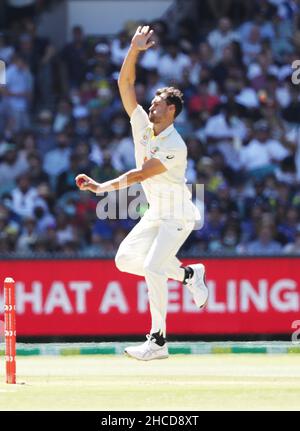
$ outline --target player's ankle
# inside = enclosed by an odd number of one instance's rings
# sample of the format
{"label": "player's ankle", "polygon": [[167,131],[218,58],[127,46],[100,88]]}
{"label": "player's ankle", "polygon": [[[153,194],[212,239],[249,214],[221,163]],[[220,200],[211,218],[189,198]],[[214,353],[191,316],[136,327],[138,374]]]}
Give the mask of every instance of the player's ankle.
{"label": "player's ankle", "polygon": [[151,333],[151,336],[155,338],[156,344],[162,347],[166,342],[166,338],[162,335],[163,334],[159,331],[155,333]]}
{"label": "player's ankle", "polygon": [[188,266],[184,267],[183,268],[185,272],[183,283],[184,284],[185,284],[187,280],[193,276],[194,272],[192,268]]}

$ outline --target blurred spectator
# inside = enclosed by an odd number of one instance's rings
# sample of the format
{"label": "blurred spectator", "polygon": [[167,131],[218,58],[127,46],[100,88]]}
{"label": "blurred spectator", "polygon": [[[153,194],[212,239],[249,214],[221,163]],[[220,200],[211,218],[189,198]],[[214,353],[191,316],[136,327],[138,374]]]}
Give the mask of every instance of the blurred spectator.
{"label": "blurred spectator", "polygon": [[19,176],[17,180],[17,187],[13,189],[11,195],[12,199],[11,206],[12,210],[19,216],[24,218],[28,217],[32,217],[34,213],[34,208],[37,203],[37,198],[38,196],[36,187],[35,189],[32,185],[28,174],[24,174]]}
{"label": "blurred spectator", "polygon": [[298,229],[296,234],[294,242],[290,243],[289,243],[283,248],[283,252],[284,254],[293,255],[299,255],[300,253],[300,230]]}
{"label": "blurred spectator", "polygon": [[15,52],[15,48],[7,42],[7,38],[5,34],[4,33],[0,33],[0,59],[1,59],[7,64],[9,64],[11,61]]}
{"label": "blurred spectator", "polygon": [[240,153],[240,149],[242,142],[246,137],[247,133],[246,127],[243,121],[235,115],[234,111],[227,109],[223,109],[219,114],[211,117],[207,122],[205,129],[205,133],[208,144],[214,144],[214,150],[217,149],[223,154],[226,164],[235,170],[239,170],[241,168]]}
{"label": "blurred spectator", "polygon": [[190,60],[188,56],[180,51],[177,41],[173,40],[169,40],[165,48],[166,52],[161,58],[158,64],[158,71],[163,80],[165,80],[168,84],[181,81],[183,72],[184,69],[190,67]]}
{"label": "blurred spectator", "polygon": [[121,66],[124,59],[127,53],[129,47],[130,41],[128,34],[125,30],[123,30],[112,40],[111,47],[111,56],[113,64],[119,68]]}
{"label": "blurred spectator", "polygon": [[17,146],[15,144],[7,142],[2,142],[0,145],[0,155],[1,159],[0,166],[0,189],[2,193],[5,191],[10,191],[15,186],[15,182],[18,177],[29,169],[29,165],[27,160],[22,153],[18,152]]}
{"label": "blurred spectator", "polygon": [[36,229],[36,222],[35,218],[31,217],[32,218],[29,217],[25,218],[23,228],[19,237],[17,241],[16,248],[17,252],[28,252],[33,251],[34,245],[37,241],[38,237]]}
{"label": "blurred spectator", "polygon": [[214,30],[209,33],[207,39],[208,42],[214,51],[214,57],[216,61],[220,60],[223,50],[227,46],[233,41],[240,40],[238,35],[232,28],[231,20],[225,17],[223,17],[219,20],[217,29]]}
{"label": "blurred spectator", "polygon": [[259,230],[257,240],[250,242],[246,249],[249,254],[254,255],[266,255],[279,254],[282,250],[280,243],[274,240],[274,235],[272,231],[272,227],[268,226],[262,226]]}
{"label": "blurred spectator", "polygon": [[38,113],[36,128],[37,140],[37,147],[39,152],[43,156],[50,150],[54,148],[55,144],[55,136],[53,128],[53,113],[49,110],[43,110]]}
{"label": "blurred spectator", "polygon": [[66,68],[67,78],[69,88],[79,88],[83,81],[87,70],[88,48],[82,28],[77,25],[72,28],[72,41],[65,46],[61,54],[61,58]]}
{"label": "blurred spectator", "polygon": [[79,164],[80,159],[78,155],[73,153],[70,157],[70,166],[60,174],[59,175],[57,179],[56,188],[56,193],[58,197],[62,196],[64,193],[77,190],[77,188],[76,184],[74,180],[76,177],[81,171]]}
{"label": "blurred spectator", "polygon": [[198,86],[198,90],[196,94],[190,98],[189,102],[189,106],[188,106],[190,114],[197,113],[204,110],[211,114],[214,108],[218,105],[220,100],[218,96],[209,93],[209,81],[201,80]]}
{"label": "blurred spectator", "polygon": [[21,56],[14,55],[12,63],[8,67],[6,73],[6,84],[3,102],[6,111],[7,121],[7,127],[14,132],[30,127],[30,103],[32,95],[33,85],[33,77],[31,74],[27,64]]}
{"label": "blurred spectator", "polygon": [[51,177],[56,177],[65,170],[69,167],[69,162],[71,151],[71,147],[70,139],[65,132],[62,132],[57,135],[56,139],[57,145],[54,149],[46,153],[44,160],[44,164],[43,164],[45,172]]}
{"label": "blurred spectator", "polygon": [[28,174],[32,185],[35,187],[44,182],[47,183],[49,182],[49,176],[44,172],[43,167],[42,160],[38,153],[32,153],[27,156],[28,165]]}
{"label": "blurred spectator", "polygon": [[270,138],[270,130],[268,124],[263,120],[261,120],[255,124],[255,138],[250,141],[246,147],[243,147],[241,154],[241,161],[242,165],[249,175],[256,178],[262,178],[275,170],[275,164],[287,157],[289,152],[280,142]]}
{"label": "blurred spectator", "polygon": [[140,65],[145,69],[147,70],[151,70],[156,69],[160,61],[160,58],[162,54],[162,51],[159,38],[157,34],[153,34],[154,35],[150,39],[155,42],[155,43],[152,49],[144,52],[142,57],[140,61]]}
{"label": "blurred spectator", "polygon": [[247,65],[254,61],[262,49],[260,28],[257,26],[252,26],[247,37],[242,41],[242,49],[244,57],[243,58],[244,63]]}

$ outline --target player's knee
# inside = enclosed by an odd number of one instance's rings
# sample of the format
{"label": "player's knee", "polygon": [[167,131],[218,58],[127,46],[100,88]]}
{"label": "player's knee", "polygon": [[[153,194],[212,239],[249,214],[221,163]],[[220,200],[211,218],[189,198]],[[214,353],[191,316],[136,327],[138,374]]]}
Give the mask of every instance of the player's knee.
{"label": "player's knee", "polygon": [[149,262],[145,261],[143,267],[145,275],[149,274],[160,274],[160,267],[159,265],[152,263],[154,262]]}
{"label": "player's knee", "polygon": [[120,271],[124,272],[128,272],[128,268],[129,266],[130,260],[126,254],[122,252],[117,252],[116,256],[115,257],[115,262],[116,266]]}

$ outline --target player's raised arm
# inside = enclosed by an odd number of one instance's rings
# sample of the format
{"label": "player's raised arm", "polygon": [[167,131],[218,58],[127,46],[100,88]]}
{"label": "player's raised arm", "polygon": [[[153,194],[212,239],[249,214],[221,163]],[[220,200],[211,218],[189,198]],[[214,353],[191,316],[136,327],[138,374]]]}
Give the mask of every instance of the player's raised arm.
{"label": "player's raised arm", "polygon": [[135,70],[137,59],[140,52],[146,50],[155,44],[150,40],[153,30],[150,30],[149,26],[139,26],[137,30],[132,39],[130,47],[128,52],[121,67],[118,83],[120,93],[123,105],[126,111],[130,117],[137,105],[136,95],[134,86],[136,77]]}

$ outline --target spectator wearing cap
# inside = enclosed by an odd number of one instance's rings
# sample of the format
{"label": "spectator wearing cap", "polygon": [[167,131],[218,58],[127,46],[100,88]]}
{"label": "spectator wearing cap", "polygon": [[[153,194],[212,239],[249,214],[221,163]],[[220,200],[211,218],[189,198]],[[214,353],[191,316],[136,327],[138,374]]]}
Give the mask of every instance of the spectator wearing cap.
{"label": "spectator wearing cap", "polygon": [[109,44],[104,41],[96,44],[94,50],[94,55],[93,60],[89,62],[93,66],[94,74],[97,74],[98,69],[98,75],[104,78],[110,78],[112,74],[115,70],[115,66],[113,64],[111,57],[111,52]]}
{"label": "spectator wearing cap", "polygon": [[33,84],[33,77],[27,64],[22,57],[15,55],[12,62],[8,67],[6,73],[6,86],[4,92],[3,104],[8,123],[6,127],[15,132],[22,130],[30,127],[30,114],[29,110],[32,96]]}
{"label": "spectator wearing cap", "polygon": [[241,156],[241,162],[243,167],[249,176],[253,178],[263,178],[274,171],[278,163],[289,155],[289,151],[278,141],[271,138],[270,135],[270,130],[268,124],[264,119],[259,121],[254,124],[255,137],[248,144],[248,145],[242,148],[240,158]]}

